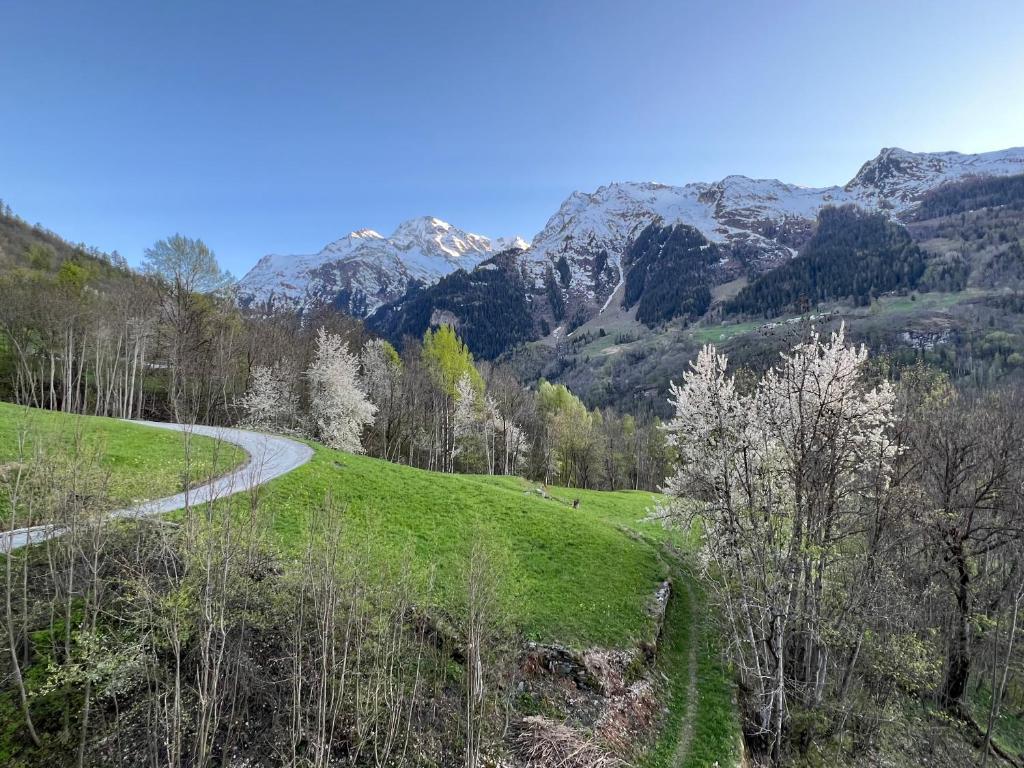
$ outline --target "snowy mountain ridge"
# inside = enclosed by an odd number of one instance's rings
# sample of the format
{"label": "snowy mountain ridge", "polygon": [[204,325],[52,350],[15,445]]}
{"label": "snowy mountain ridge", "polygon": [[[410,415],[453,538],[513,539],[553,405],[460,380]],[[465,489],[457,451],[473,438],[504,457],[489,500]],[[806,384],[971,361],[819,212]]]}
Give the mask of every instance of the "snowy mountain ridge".
{"label": "snowy mountain ridge", "polygon": [[604,309],[623,278],[622,258],[635,236],[650,223],[691,225],[709,240],[725,246],[734,270],[765,271],[792,257],[809,235],[819,210],[830,205],[854,204],[870,210],[881,210],[898,220],[910,214],[925,194],[945,183],[976,176],[1024,174],[1024,147],[972,155],[953,152],[914,153],[894,148],[883,149],[878,156],[864,164],[852,180],[843,186],[813,188],[784,183],[776,179],[753,179],[735,174],[713,183],[694,182],[679,187],[648,182],[621,182],[602,186],[592,193],[573,192],[534,238],[522,261],[537,290],[550,289],[553,277],[559,276],[570,322],[574,312],[589,315]]}
{"label": "snowy mountain ridge", "polygon": [[425,216],[402,222],[389,237],[370,229],[358,230],[330,243],[317,253],[305,255],[266,255],[238,283],[239,302],[249,306],[270,304],[275,308],[295,309],[326,303],[357,316],[369,314],[379,306],[403,294],[413,279],[428,285],[459,268],[471,270],[494,253],[510,247],[527,247],[522,238],[501,238],[495,240],[459,229],[435,217]]}
{"label": "snowy mountain ridge", "polygon": [[413,279],[429,285],[459,268],[471,270],[494,254],[512,247],[521,249],[520,266],[535,294],[561,292],[568,320],[604,310],[624,278],[623,257],[635,236],[651,222],[692,225],[711,241],[723,246],[725,271],[765,271],[791,258],[810,234],[818,212],[825,206],[851,204],[883,212],[897,220],[907,217],[926,193],[945,183],[975,176],[1024,174],[1024,147],[977,154],[951,152],[919,153],[888,147],[866,163],[846,185],[820,188],[805,187],[770,179],[731,175],[713,183],[697,182],[677,186],[648,182],[616,182],[590,192],[572,192],[528,245],[522,238],[491,238],[466,232],[434,217],[420,217],[400,224],[389,237],[372,230],[358,230],[330,244],[316,254],[294,256],[266,255],[238,284],[241,303],[296,308],[326,303],[360,317],[371,313],[381,305],[401,297]]}

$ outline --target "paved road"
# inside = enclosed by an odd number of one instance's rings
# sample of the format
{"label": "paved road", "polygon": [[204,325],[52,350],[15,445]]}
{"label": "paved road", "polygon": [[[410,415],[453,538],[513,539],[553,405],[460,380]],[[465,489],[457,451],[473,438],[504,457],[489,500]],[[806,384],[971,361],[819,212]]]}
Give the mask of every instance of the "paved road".
{"label": "paved road", "polygon": [[[287,473],[308,462],[314,453],[309,446],[287,438],[232,428],[184,425],[158,422],[132,421],[145,426],[180,431],[189,431],[237,445],[249,454],[249,460],[236,470],[207,484],[176,495],[146,502],[135,507],[111,511],[111,517],[123,518],[140,517],[161,514],[247,490]],[[60,534],[62,530],[51,525],[42,525],[0,532],[0,553],[43,541]]]}

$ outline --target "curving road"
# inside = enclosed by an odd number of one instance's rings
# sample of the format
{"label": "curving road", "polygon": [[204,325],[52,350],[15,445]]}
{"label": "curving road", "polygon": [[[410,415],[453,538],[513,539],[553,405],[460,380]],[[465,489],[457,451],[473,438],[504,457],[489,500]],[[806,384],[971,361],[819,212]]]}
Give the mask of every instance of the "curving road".
{"label": "curving road", "polygon": [[[231,428],[143,421],[130,422],[156,428],[187,432],[210,437],[239,446],[249,454],[249,460],[236,470],[209,483],[169,497],[148,501],[131,508],[119,509],[110,513],[112,517],[121,518],[143,517],[160,514],[203,503],[248,490],[289,472],[308,462],[313,454],[312,448],[302,443],[283,437]],[[40,542],[61,534],[62,530],[51,524],[0,532],[0,553]]]}

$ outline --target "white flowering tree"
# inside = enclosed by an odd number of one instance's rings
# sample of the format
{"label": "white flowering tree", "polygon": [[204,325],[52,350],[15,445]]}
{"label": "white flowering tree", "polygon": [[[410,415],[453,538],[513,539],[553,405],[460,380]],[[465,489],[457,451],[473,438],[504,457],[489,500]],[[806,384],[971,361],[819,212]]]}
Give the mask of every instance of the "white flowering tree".
{"label": "white flowering tree", "polygon": [[403,367],[401,359],[394,347],[383,339],[370,339],[364,346],[360,354],[360,363],[363,385],[369,399],[377,408],[374,424],[372,450],[375,454],[392,461],[396,460],[401,445],[403,406]]}
{"label": "white flowering tree", "polygon": [[848,562],[851,540],[858,535],[876,497],[885,483],[896,451],[891,440],[894,395],[890,385],[870,386],[866,372],[867,349],[847,347],[842,329],[825,342],[815,335],[782,357],[780,364],[766,374],[752,393],[741,393],[727,371],[727,358],[706,346],[680,384],[670,388],[676,416],[666,426],[669,440],[679,453],[678,471],[666,482],[666,491],[674,497],[697,500],[697,515],[703,526],[702,563],[717,579],[723,610],[732,625],[731,654],[753,703],[752,726],[761,734],[776,763],[780,758],[781,737],[788,710],[786,697],[794,692],[809,706],[819,702],[837,661],[831,641],[838,630],[846,591],[840,575]]}
{"label": "white flowering tree", "polygon": [[535,399],[533,395],[522,388],[514,373],[505,366],[492,366],[488,369],[486,402],[493,446],[491,459],[492,473],[515,474],[528,449],[528,437],[522,426],[530,418]]}
{"label": "white flowering tree", "polygon": [[239,403],[244,413],[243,423],[254,428],[269,430],[290,429],[296,415],[296,399],[290,380],[280,366],[254,366],[249,386]]}
{"label": "white flowering tree", "polygon": [[488,442],[486,434],[488,421],[485,399],[481,397],[476,384],[468,372],[464,372],[456,382],[455,393],[455,407],[453,416],[455,445],[454,456],[479,451],[481,444],[488,448]]}
{"label": "white flowering tree", "polygon": [[[503,412],[497,400],[488,394],[484,397],[480,413],[482,420],[480,427],[489,474],[514,474],[516,467],[525,454],[526,448],[526,434],[513,418]],[[499,456],[504,463],[499,465]]]}
{"label": "white flowering tree", "polygon": [[503,474],[515,474],[520,463],[526,456],[528,443],[527,434],[523,428],[506,416],[499,414],[498,427],[504,443],[504,450],[503,455],[504,461]]}
{"label": "white flowering tree", "polygon": [[343,339],[320,328],[317,335],[317,347],[314,362],[307,371],[311,392],[311,412],[314,428],[319,439],[330,447],[355,453],[362,453],[361,434],[364,427],[372,422],[377,409],[368,399],[359,377],[357,358],[348,352]]}

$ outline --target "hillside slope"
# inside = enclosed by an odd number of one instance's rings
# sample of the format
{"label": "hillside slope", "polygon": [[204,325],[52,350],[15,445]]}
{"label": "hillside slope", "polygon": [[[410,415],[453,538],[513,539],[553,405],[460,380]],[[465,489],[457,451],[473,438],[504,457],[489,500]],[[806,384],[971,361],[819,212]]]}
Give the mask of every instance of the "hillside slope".
{"label": "hillside slope", "polygon": [[[655,525],[642,522],[657,502],[657,495],[645,492],[607,492],[549,488],[551,498],[542,498],[539,486],[516,478],[441,474],[315,446],[313,461],[266,486],[260,503],[274,511],[273,526],[279,542],[287,550],[301,545],[310,514],[328,495],[343,512],[349,530],[371,532],[382,557],[411,562],[416,568],[434,567],[442,596],[456,592],[472,540],[480,532],[508,555],[506,589],[515,592],[514,621],[533,640],[566,643],[581,648],[593,645],[625,647],[649,637],[652,626],[647,603],[665,574],[653,550],[623,534],[619,526],[660,531]],[[580,498],[580,509],[573,509],[569,502]]]}
{"label": "hillside slope", "polygon": [[[530,343],[506,356],[526,380],[541,376],[567,385],[591,406],[610,406],[637,411],[649,409],[666,416],[669,381],[679,378],[702,344],[715,343],[739,363],[762,370],[812,322],[824,332],[844,321],[851,336],[899,366],[923,359],[959,378],[992,382],[1024,372],[1024,207],[1024,175],[984,179],[970,178],[942,185],[923,195],[903,226],[878,213],[854,213],[852,208],[827,209],[826,226],[816,238],[813,226],[804,239],[808,253],[760,276],[744,276],[713,286],[710,311],[696,323],[673,320],[649,328],[630,312],[611,306],[556,343]],[[724,316],[730,306],[748,318]]]}
{"label": "hillside slope", "polygon": [[[85,245],[71,243],[39,224],[32,225],[4,207],[0,212],[0,274],[16,268],[23,268],[38,272],[55,273],[66,263],[71,262],[82,268],[96,272],[106,278],[115,279],[122,274],[123,261],[115,254],[113,258]],[[119,262],[120,266],[115,266],[112,262]]]}
{"label": "hillside slope", "polygon": [[740,291],[736,297],[726,303],[725,310],[730,314],[777,316],[786,311],[799,311],[802,301],[812,308],[830,300],[849,300],[864,306],[880,295],[895,291],[905,292],[916,288],[925,269],[926,257],[903,226],[890,221],[881,214],[865,212],[853,206],[822,209],[814,233],[795,258],[776,269],[761,276]]}
{"label": "hillside slope", "polygon": [[[663,547],[669,538],[684,546],[688,539],[645,519],[660,498],[647,492],[603,492],[541,487],[518,478],[433,473],[315,446],[313,461],[267,484],[258,495],[241,494],[217,503],[225,515],[209,515],[210,510],[171,513],[168,526],[117,524],[99,557],[109,559],[103,575],[113,601],[103,619],[104,632],[117,626],[117,641],[136,649],[133,626],[114,610],[119,593],[130,597],[136,587],[120,583],[120,564],[146,551],[147,536],[168,536],[163,546],[201,525],[208,535],[218,530],[218,519],[236,526],[229,541],[235,542],[257,509],[279,554],[255,575],[261,587],[247,587],[249,621],[291,609],[275,595],[302,576],[315,517],[326,511],[348,546],[363,550],[363,567],[406,584],[417,611],[441,627],[460,626],[471,554],[480,541],[490,550],[498,600],[517,642],[506,661],[524,665],[511,714],[528,724],[542,712],[584,734],[606,723],[593,719],[604,709],[626,705],[630,697],[577,666],[585,659],[606,659],[642,692],[640,718],[619,748],[652,766],[682,765],[663,756],[712,757],[727,766],[736,759],[738,742],[731,687],[716,656],[709,617],[694,600],[689,574]],[[33,629],[23,668],[41,744],[34,748],[25,732],[14,686],[0,687],[0,754],[20,765],[35,766],[66,762],[77,745],[60,737],[62,711],[77,711],[83,679],[69,672],[62,686],[52,686],[51,631],[44,621]],[[142,738],[135,696],[131,669],[115,696],[125,719],[105,705],[85,754],[107,754],[107,728],[120,729],[118,741],[133,755],[133,740]],[[444,711],[459,697],[459,670],[425,661],[424,675],[440,675],[449,682],[429,700]],[[237,756],[259,742],[268,723],[262,711],[248,714],[254,732],[239,723]],[[272,652],[247,664],[270,671],[283,651],[270,640],[281,627],[275,622],[254,633],[256,646],[271,642]],[[111,424],[155,438],[175,436],[90,417],[65,417],[83,432],[101,431]],[[40,589],[47,570],[44,547],[31,547],[21,553],[29,569],[42,569],[30,588]],[[550,671],[528,671],[536,655],[561,659]],[[675,584],[663,627],[667,578]],[[684,714],[694,720],[683,742],[680,722]],[[202,561],[182,560],[201,579]],[[657,700],[669,708],[664,716],[649,708]],[[168,649],[159,637],[152,639],[162,654]],[[666,650],[655,659],[645,656],[657,647]],[[246,548],[244,535],[231,546]]]}

